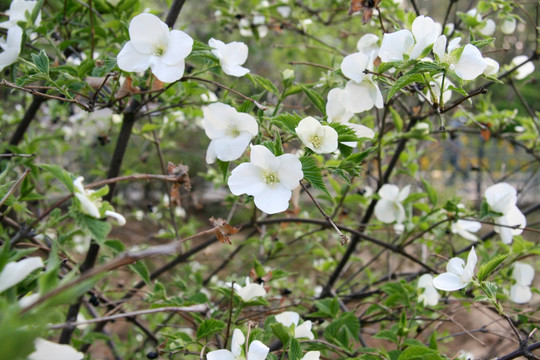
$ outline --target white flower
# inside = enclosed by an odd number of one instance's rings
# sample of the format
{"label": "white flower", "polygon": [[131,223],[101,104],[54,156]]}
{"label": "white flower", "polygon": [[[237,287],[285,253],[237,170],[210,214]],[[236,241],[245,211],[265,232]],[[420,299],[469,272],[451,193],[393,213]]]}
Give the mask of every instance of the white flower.
{"label": "white flower", "polygon": [[283,325],[288,328],[294,325],[294,338],[307,338],[311,340],[314,340],[314,335],[311,330],[312,326],[312,322],[310,320],[303,322],[299,327],[298,325],[300,317],[298,313],[290,311],[286,311],[279,314],[275,317],[277,321]]}
{"label": "white flower", "polygon": [[525,263],[519,262],[515,262],[513,268],[512,277],[516,280],[516,284],[513,285],[510,290],[510,299],[515,303],[521,304],[526,303],[530,301],[532,297],[532,293],[530,287],[535,274],[534,268],[530,265]]}
{"label": "white flower", "polygon": [[0,71],[2,71],[5,67],[9,66],[17,61],[19,55],[21,50],[21,46],[23,31],[19,26],[14,26],[8,29],[6,38],[0,38],[0,46],[3,51],[0,55]]}
{"label": "white flower", "polygon": [[44,265],[42,259],[39,257],[29,257],[16,262],[10,262],[6,264],[0,273],[0,293],[7,289],[9,289],[23,280],[35,270],[43,267]]}
{"label": "white flower", "polygon": [[[8,29],[12,27],[17,25],[19,21],[26,21],[26,13],[31,15],[35,6],[38,2],[37,1],[21,0],[13,0],[10,5],[10,8],[8,12],[9,16],[9,20],[4,22],[0,23],[0,28]],[[35,21],[35,26],[39,26],[41,19],[41,11],[40,11]]]}
{"label": "white flower", "polygon": [[515,77],[517,80],[521,80],[528,76],[529,75],[534,72],[535,68],[534,64],[531,60],[530,62],[529,59],[526,55],[519,55],[521,56],[514,57],[511,62],[511,65],[515,67],[516,66],[520,65],[527,61],[528,62],[518,68],[515,73]]}
{"label": "white flower", "polygon": [[35,351],[27,357],[30,360],[81,360],[84,358],[84,354],[76,350],[72,347],[68,345],[59,344],[52,342],[46,340],[41,338],[37,338],[34,343],[35,347]]}
{"label": "white flower", "polygon": [[303,356],[301,360],[319,360],[320,358],[320,351],[309,351]]}
{"label": "white flower", "polygon": [[124,46],[117,57],[118,66],[124,71],[133,72],[140,72],[144,71],[150,67],[153,73],[160,81],[168,83],[179,80],[183,76],[185,65],[184,59],[191,53],[193,43],[193,39],[185,33],[179,30],[174,30],[170,31],[167,25],[154,15],[146,13],[142,13],[134,17],[131,21],[129,28],[130,40]]}
{"label": "white flower", "polygon": [[514,33],[516,29],[517,23],[516,18],[512,18],[505,19],[501,26],[501,30],[503,33],[508,35]]}
{"label": "white flower", "polygon": [[357,44],[357,48],[359,52],[367,55],[373,61],[377,56],[379,48],[378,44],[379,38],[378,36],[374,34],[369,33],[364,35],[358,40]]}
{"label": "white flower", "polygon": [[394,223],[392,222],[402,223],[406,218],[405,212],[402,203],[408,196],[410,191],[410,185],[408,185],[400,191],[396,185],[390,184],[385,184],[380,189],[378,193],[381,198],[377,203],[375,207],[375,215],[379,221],[386,223]]}
{"label": "white flower", "polygon": [[338,144],[338,134],[333,128],[327,125],[323,125],[316,119],[310,116],[301,120],[295,130],[298,136],[305,146],[311,149],[316,153],[321,154],[331,153],[337,150]]}
{"label": "white flower", "polygon": [[241,66],[246,62],[248,55],[248,48],[246,44],[242,42],[233,42],[226,44],[222,41],[211,38],[208,42],[209,46],[213,48],[212,52],[219,60],[222,68],[225,73],[232,76],[239,77],[243,76],[250,72],[250,70]]}
{"label": "white flower", "polygon": [[[236,283],[234,283],[233,288],[237,294],[241,297],[244,302],[247,302],[257,297],[262,297],[266,295],[266,291],[263,285],[254,283],[251,283],[248,277],[246,277],[245,284],[243,287]],[[230,288],[231,284],[227,283],[226,285]]]}
{"label": "white flower", "polygon": [[410,59],[417,59],[424,51],[424,50],[435,42],[441,33],[442,29],[440,24],[435,22],[431,18],[421,15],[416,18],[412,25],[412,32],[408,30],[402,30],[389,34],[384,34],[380,49],[378,54],[383,62],[400,61],[404,59],[404,55],[408,55]]}
{"label": "white flower", "polygon": [[491,58],[485,57],[484,56],[484,60],[485,60],[487,65],[483,73],[484,75],[489,76],[493,76],[497,74],[499,70],[500,67],[498,62]]}
{"label": "white flower", "polygon": [[424,274],[419,278],[417,287],[424,290],[420,296],[419,294],[418,300],[426,306],[434,306],[438,303],[440,296],[439,294],[433,285],[433,276],[430,274]]}
{"label": "white flower", "polygon": [[[484,195],[488,204],[493,211],[503,215],[494,218],[494,222],[499,225],[506,225],[504,226],[494,226],[494,231],[500,234],[502,241],[506,244],[511,243],[514,235],[518,235],[522,233],[523,229],[526,225],[526,219],[517,206],[517,192],[515,188],[506,183],[498,183],[487,188]],[[520,227],[514,229],[510,227],[517,225]]]}
{"label": "white flower", "polygon": [[479,231],[481,227],[481,223],[476,221],[464,220],[460,219],[451,224],[451,233],[457,234],[466,239],[472,241],[478,241],[478,238],[473,234]]}
{"label": "white flower", "polygon": [[430,88],[426,90],[428,90],[428,96],[425,98],[431,103],[439,103],[441,99],[441,86],[445,87],[444,88],[442,99],[442,105],[446,104],[451,100],[452,94],[452,90],[448,88],[455,85],[447,78],[449,77],[444,78],[444,84],[442,84],[443,80],[443,74],[438,74],[433,77],[433,81],[429,82]]}
{"label": "white flower", "polygon": [[474,271],[477,261],[477,257],[473,246],[469,253],[466,265],[462,258],[451,258],[446,266],[447,272],[437,276],[433,280],[433,286],[437,289],[444,291],[453,291],[461,289],[467,286],[472,280],[474,275]]}
{"label": "white flower", "polygon": [[233,107],[223,103],[216,102],[202,108],[204,116],[203,121],[203,125],[206,134],[211,140],[207,151],[206,158],[207,163],[211,164],[215,162],[216,158],[222,161],[231,161],[240,158],[246,149],[252,139],[258,132],[258,124],[255,118],[248,114],[239,112]]}
{"label": "white flower", "polygon": [[460,350],[458,354],[456,359],[459,360],[474,360],[474,354],[471,353],[464,350]]}
{"label": "white flower", "polygon": [[446,51],[445,52],[447,40],[446,35],[441,35],[435,42],[433,46],[433,52],[441,62],[449,64],[449,69],[455,72],[457,76],[464,80],[473,80],[484,72],[488,64],[478,49],[478,48],[471,44],[467,44],[463,49],[458,59],[457,57],[458,47],[461,40],[459,37],[451,40]]}
{"label": "white flower", "polygon": [[[95,195],[94,196],[95,191],[85,189],[82,183],[84,181],[84,177],[78,177],[73,181],[74,191],[74,195],[77,199],[79,203],[79,207],[82,212],[92,217],[100,219],[102,217],[100,213],[100,209],[102,205],[101,198]],[[120,214],[109,210],[104,211],[104,216],[109,216],[115,218],[117,221],[119,226],[125,225],[126,221],[125,217]]]}
{"label": "white flower", "polygon": [[486,22],[485,26],[480,29],[479,31],[482,35],[486,36],[490,36],[491,35],[495,32],[496,26],[495,22],[491,19],[487,19]]}
{"label": "white flower", "polygon": [[207,360],[238,360],[242,359],[257,360],[265,360],[269,351],[268,347],[258,340],[252,341],[248,350],[247,357],[242,356],[242,346],[245,342],[245,337],[239,329],[235,329],[233,333],[231,344],[231,351],[224,349],[212,351],[207,354]]}
{"label": "white flower", "polygon": [[251,147],[250,162],[241,164],[232,171],[227,184],[234,195],[248,194],[254,196],[254,201],[257,208],[269,214],[274,214],[287,210],[289,200],[292,195],[292,190],[296,188],[303,177],[302,166],[300,160],[291,154],[286,154],[276,157],[265,147],[261,145],[256,145]]}
{"label": "white flower", "polygon": [[276,9],[279,14],[284,18],[286,18],[290,16],[292,10],[290,6],[282,5],[284,6],[278,6]]}
{"label": "white flower", "polygon": [[354,113],[346,108],[343,103],[345,94],[343,89],[339,88],[335,88],[330,90],[327,96],[326,112],[328,117],[329,122],[343,123],[347,123],[354,115]]}
{"label": "white flower", "polygon": [[264,24],[266,24],[266,20],[265,16],[256,13],[253,17],[252,21],[246,18],[240,19],[239,24],[239,29],[240,35],[247,37],[253,36],[252,25],[256,29],[259,37],[264,38],[268,33],[268,27]]}

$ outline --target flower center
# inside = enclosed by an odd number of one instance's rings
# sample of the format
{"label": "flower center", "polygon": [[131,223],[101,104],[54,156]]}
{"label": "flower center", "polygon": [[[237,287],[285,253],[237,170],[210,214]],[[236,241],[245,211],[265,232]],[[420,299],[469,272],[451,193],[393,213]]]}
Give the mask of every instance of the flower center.
{"label": "flower center", "polygon": [[240,131],[236,126],[228,126],[227,131],[227,135],[232,136],[230,137],[235,137],[239,136],[241,132]]}
{"label": "flower center", "polygon": [[276,172],[270,171],[265,171],[264,173],[263,171],[263,176],[265,184],[271,186],[276,184],[280,182],[278,176]]}
{"label": "flower center", "polygon": [[159,57],[164,55],[166,51],[166,46],[165,46],[161,44],[157,46],[156,45],[155,51],[155,55]]}
{"label": "flower center", "polygon": [[315,149],[320,149],[323,143],[323,139],[321,136],[317,135],[314,135],[309,138],[309,142],[312,144]]}

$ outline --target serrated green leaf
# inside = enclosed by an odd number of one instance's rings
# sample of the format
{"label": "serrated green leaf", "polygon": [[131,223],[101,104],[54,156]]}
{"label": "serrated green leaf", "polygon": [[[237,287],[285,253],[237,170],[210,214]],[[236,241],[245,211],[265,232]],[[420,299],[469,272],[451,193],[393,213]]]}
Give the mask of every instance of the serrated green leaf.
{"label": "serrated green leaf", "polygon": [[145,264],[142,261],[138,261],[131,265],[130,264],[130,268],[140,276],[145,283],[149,286],[150,284],[150,274],[148,269]]}
{"label": "serrated green leaf", "polygon": [[428,72],[429,73],[439,73],[445,69],[435,63],[429,62],[418,62],[412,69],[407,72],[404,76],[406,76],[414,74],[420,74]]}
{"label": "serrated green leaf", "polygon": [[[422,345],[417,345],[413,346],[410,346],[406,349],[399,355],[398,360],[406,360],[421,359],[425,359],[426,354],[427,355],[438,355],[435,350],[434,350]],[[432,357],[429,359],[433,359]]]}
{"label": "serrated green leaf", "polygon": [[196,335],[198,340],[201,339],[211,336],[223,330],[226,326],[226,324],[222,321],[212,318],[203,321],[199,327],[198,327]]}
{"label": "serrated green leaf", "polygon": [[480,49],[488,45],[492,44],[495,40],[495,38],[487,38],[489,39],[477,40],[471,41],[471,44]]}
{"label": "serrated green leaf", "polygon": [[302,351],[299,342],[295,338],[291,338],[290,342],[289,347],[288,355],[290,360],[298,360],[302,358]]}
{"label": "serrated green leaf", "polygon": [[423,82],[424,78],[422,74],[408,74],[410,75],[405,75],[399,78],[394,84],[391,88],[387,96],[387,102],[400,90],[406,86],[412,83],[417,82]]}
{"label": "serrated green leaf", "polygon": [[56,165],[44,164],[37,165],[44,170],[49,172],[66,187],[70,192],[74,192],[73,182],[73,178],[70,173],[69,173],[60,167]]}
{"label": "serrated green leaf", "polygon": [[352,162],[356,164],[359,164],[363,162],[370,154],[376,150],[376,147],[372,147],[362,152],[354,154],[346,158],[348,159],[345,160]]}
{"label": "serrated green leaf", "polygon": [[288,133],[296,135],[296,131],[295,130],[299,123],[302,119],[299,115],[295,114],[284,113],[276,116],[270,119],[270,121]]}
{"label": "serrated green leaf", "polygon": [[315,188],[324,192],[329,196],[330,195],[324,183],[321,169],[317,166],[317,162],[312,157],[308,156],[304,156],[300,158],[302,165],[302,170],[304,175],[304,179],[305,179]]}
{"label": "serrated green leaf", "polygon": [[33,64],[36,66],[37,70],[44,74],[48,75],[49,73],[49,59],[44,50],[41,50],[39,54],[32,53],[31,56]]}
{"label": "serrated green leaf", "polygon": [[117,253],[121,252],[125,250],[125,246],[124,245],[121,241],[112,239],[104,242],[105,245],[110,248],[116,253]]}
{"label": "serrated green leaf", "polygon": [[511,253],[506,253],[508,254],[501,254],[497,256],[481,266],[477,274],[477,277],[479,281],[483,281],[488,276],[503,262],[507,259],[510,254]]}
{"label": "serrated green leaf", "polygon": [[324,116],[326,116],[326,104],[323,98],[318,93],[307,87],[301,84],[301,88],[304,93],[310,100],[319,110],[323,115]]}
{"label": "serrated green leaf", "polygon": [[430,202],[433,206],[437,206],[438,200],[437,192],[434,189],[426,180],[422,178],[421,180],[423,185],[424,189],[428,195]]}
{"label": "serrated green leaf", "polygon": [[269,80],[265,78],[258,75],[252,74],[247,74],[247,76],[266,90],[276,95],[279,95],[279,91],[275,85]]}
{"label": "serrated green leaf", "polygon": [[102,246],[112,227],[110,224],[105,221],[100,220],[86,215],[82,215],[77,216],[76,220],[79,225],[88,231],[93,238],[97,242]]}
{"label": "serrated green leaf", "polygon": [[227,178],[230,162],[225,162],[218,159],[216,159],[216,162],[218,166],[219,170],[223,177],[223,180],[225,183]]}
{"label": "serrated green leaf", "polygon": [[274,334],[282,343],[285,346],[289,343],[290,337],[288,330],[283,324],[279,323],[275,323],[270,326]]}
{"label": "serrated green leaf", "polygon": [[311,314],[314,316],[319,316],[324,317],[335,318],[337,315],[339,311],[339,302],[334,298],[327,298],[325,299],[317,300],[315,304],[318,310],[316,314]]}
{"label": "serrated green leaf", "polygon": [[393,107],[389,107],[393,121],[397,131],[400,132],[402,131],[403,125],[403,120],[401,116]]}

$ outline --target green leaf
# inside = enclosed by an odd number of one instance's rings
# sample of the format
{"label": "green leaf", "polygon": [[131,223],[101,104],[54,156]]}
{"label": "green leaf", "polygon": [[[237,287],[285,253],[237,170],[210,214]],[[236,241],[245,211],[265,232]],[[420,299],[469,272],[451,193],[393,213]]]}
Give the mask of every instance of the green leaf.
{"label": "green leaf", "polygon": [[297,360],[302,358],[302,351],[299,342],[295,338],[291,338],[289,346],[289,350],[288,354],[289,356],[289,360]]}
{"label": "green leaf", "polygon": [[60,167],[56,165],[44,164],[37,165],[44,170],[49,172],[66,187],[70,192],[74,192],[73,184],[73,180],[74,180],[70,173],[69,173]]}
{"label": "green leaf", "polygon": [[274,334],[282,343],[285,347],[287,345],[290,339],[290,336],[288,330],[283,324],[279,323],[276,323],[271,325],[271,329]]}
{"label": "green leaf", "polygon": [[112,239],[110,240],[105,241],[105,245],[110,248],[116,253],[117,253],[121,252],[125,250],[125,246],[124,245],[121,241]]}
{"label": "green leaf", "polygon": [[291,134],[296,135],[296,131],[295,130],[299,123],[302,119],[299,115],[295,114],[284,113],[276,116],[277,117],[270,118],[270,121],[285,131]]}
{"label": "green leaf", "polygon": [[100,220],[89,216],[81,214],[81,215],[77,216],[76,220],[79,225],[80,226],[89,231],[90,235],[102,246],[111,229],[111,225],[105,221]]}
{"label": "green leaf", "polygon": [[142,133],[150,132],[156,130],[162,127],[162,125],[161,124],[157,124],[147,123],[148,124],[144,124],[141,130],[141,134]]}
{"label": "green leaf", "polygon": [[393,121],[397,131],[400,132],[402,131],[403,125],[403,120],[401,116],[393,107],[389,107]]}
{"label": "green leaf", "polygon": [[419,74],[408,74],[410,75],[405,75],[399,78],[394,84],[391,88],[387,96],[387,102],[400,90],[406,86],[412,83],[417,82],[421,82],[425,81],[423,75]]}
{"label": "green leaf", "polygon": [[482,281],[494,271],[503,261],[507,259],[510,254],[511,253],[506,253],[508,254],[501,254],[490,260],[486,263],[481,266],[478,272],[477,277],[479,281]]}
{"label": "green leaf", "polygon": [[424,188],[427,194],[431,204],[434,206],[437,206],[438,200],[437,192],[434,189],[426,180],[422,178],[421,180]]}
{"label": "green leaf", "polygon": [[339,302],[334,298],[328,298],[324,299],[318,300],[315,304],[318,310],[317,312],[310,315],[315,316],[334,318],[336,317],[339,311]]}
{"label": "green leaf", "polygon": [[479,49],[481,49],[481,48],[491,44],[495,41],[495,38],[487,38],[489,39],[477,40],[471,41],[471,44],[475,46]]}
{"label": "green leaf", "polygon": [[247,76],[265,89],[266,90],[276,95],[279,95],[279,91],[275,85],[269,80],[263,77],[253,74],[247,74]]}
{"label": "green leaf", "polygon": [[[434,350],[422,345],[416,345],[414,346],[410,346],[406,349],[399,355],[398,360],[427,359],[429,355],[429,359],[442,359],[442,357]],[[434,354],[437,357],[433,357]]]}
{"label": "green leaf", "polygon": [[33,63],[40,72],[47,75],[49,74],[49,59],[47,55],[44,50],[41,50],[39,54],[32,53],[31,55],[32,61]]}
{"label": "green leaf", "polygon": [[376,151],[377,148],[376,147],[372,147],[368,149],[363,151],[364,152],[354,154],[346,158],[346,160],[352,162],[356,164],[361,164],[372,152]]}
{"label": "green leaf", "polygon": [[405,74],[405,76],[415,74],[420,74],[428,72],[431,73],[439,73],[441,72],[445,69],[439,65],[435,63],[429,62],[419,62],[415,64],[415,65],[412,69]]}
{"label": "green leaf", "polygon": [[321,169],[317,165],[317,163],[315,159],[309,156],[304,156],[300,158],[302,165],[302,169],[305,179],[315,188],[324,192],[330,197],[330,195],[324,183]]}
{"label": "green leaf", "polygon": [[141,261],[138,261],[131,265],[130,264],[130,268],[139,275],[148,286],[150,285],[150,274],[148,269],[145,264]]}
{"label": "green leaf", "polygon": [[359,140],[359,139],[356,135],[355,131],[350,127],[346,125],[338,123],[329,123],[329,127],[330,125],[338,134],[338,142],[355,142]]}
{"label": "green leaf", "polygon": [[326,115],[326,104],[323,98],[318,93],[307,87],[303,85],[300,86],[302,90],[310,100],[319,110],[325,117]]}
{"label": "green leaf", "polygon": [[383,330],[374,335],[374,338],[387,340],[393,342],[397,344],[398,343],[398,339],[397,335],[394,331],[388,330]]}
{"label": "green leaf", "polygon": [[203,321],[199,327],[198,327],[196,335],[198,340],[201,339],[206,338],[215,334],[223,330],[226,326],[226,324],[222,321],[212,318]]}
{"label": "green leaf", "polygon": [[223,177],[223,180],[225,183],[227,178],[230,162],[227,162],[216,159],[216,162],[218,166],[219,170]]}

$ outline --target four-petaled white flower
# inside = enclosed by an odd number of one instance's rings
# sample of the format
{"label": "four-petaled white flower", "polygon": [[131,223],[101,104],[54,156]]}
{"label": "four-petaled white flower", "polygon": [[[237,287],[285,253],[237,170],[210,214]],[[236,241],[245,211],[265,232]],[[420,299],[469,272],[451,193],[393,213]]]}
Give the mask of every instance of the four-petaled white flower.
{"label": "four-petaled white flower", "polygon": [[183,75],[185,67],[185,63],[184,59],[191,53],[193,43],[193,39],[181,30],[169,30],[168,26],[156,16],[148,13],[142,13],[133,18],[129,26],[130,41],[126,43],[118,55],[117,58],[118,65],[122,70],[130,72],[141,72],[146,70],[150,67],[154,75],[161,81],[167,83],[173,82],[179,80]]}
{"label": "four-petaled white flower", "polygon": [[331,153],[337,150],[338,144],[338,134],[333,128],[327,125],[323,125],[313,117],[309,116],[300,121],[295,130],[298,136],[305,146],[319,154],[324,154]]}
{"label": "four-petaled white flower", "polygon": [[451,233],[457,234],[466,239],[472,241],[478,241],[478,237],[473,234],[479,231],[481,227],[481,223],[474,221],[460,219],[451,224]]}
{"label": "four-petaled white flower", "polygon": [[314,335],[311,330],[312,326],[312,322],[309,320],[305,321],[300,325],[298,325],[300,318],[299,314],[295,312],[289,311],[285,311],[275,316],[276,320],[277,321],[282,324],[286,327],[289,328],[294,325],[294,338],[307,338],[311,340],[314,340]]}
{"label": "four-petaled white flower", "polygon": [[419,278],[417,287],[425,290],[420,294],[418,298],[419,302],[423,302],[424,306],[434,306],[438,303],[440,296],[436,289],[433,285],[433,276],[430,274],[424,274]]}
{"label": "four-petaled white flower", "polygon": [[515,303],[521,304],[526,303],[530,301],[532,297],[532,293],[530,287],[535,274],[534,268],[530,265],[525,263],[519,262],[514,262],[512,276],[517,282],[510,288],[510,299]]}
{"label": "four-petaled white flower", "polygon": [[[449,65],[449,69],[455,72],[457,76],[464,80],[473,80],[484,72],[488,66],[488,62],[484,58],[478,48],[471,44],[467,44],[462,50],[458,49],[461,38],[452,39],[446,48],[447,40],[446,35],[441,35],[435,42],[433,46],[433,51],[438,60]],[[494,66],[492,62],[490,66]]]}
{"label": "four-petaled white flower", "polygon": [[0,46],[3,51],[0,55],[0,71],[2,71],[5,67],[9,66],[17,61],[19,55],[21,50],[21,46],[23,31],[19,26],[13,26],[8,29],[6,37],[0,39]]}
{"label": "four-petaled white flower", "polygon": [[46,340],[41,338],[37,338],[34,343],[35,347],[35,351],[27,357],[30,360],[81,360],[85,357],[83,353],[79,352],[69,345],[65,345],[52,342]]}
{"label": "four-petaled white flower", "polygon": [[501,31],[505,34],[510,35],[508,34],[513,34],[515,31],[517,26],[517,22],[515,17],[514,19],[513,17],[504,20],[501,26]]}
{"label": "four-petaled white flower", "polygon": [[242,42],[233,42],[226,44],[222,41],[211,38],[208,42],[209,46],[213,48],[212,53],[219,59],[221,67],[226,74],[237,77],[243,76],[250,72],[250,70],[241,66],[246,62],[248,55],[248,48],[246,44]]}
{"label": "four-petaled white flower", "polygon": [[[246,277],[245,284],[243,287],[236,283],[233,284],[233,288],[236,293],[241,297],[244,302],[248,302],[257,297],[262,297],[266,295],[266,291],[262,284],[251,283],[249,277]],[[231,285],[230,283],[225,283],[229,288]]]}
{"label": "four-petaled white flower", "polygon": [[303,177],[302,165],[299,159],[291,154],[286,154],[275,157],[265,146],[259,145],[251,146],[250,162],[241,164],[232,171],[228,181],[228,185],[231,191],[235,195],[245,194],[253,196],[256,207],[269,214],[275,214],[286,210],[294,189],[298,186],[300,181]]}
{"label": "four-petaled white flower", "polygon": [[404,60],[404,55],[408,55],[410,59],[416,59],[421,56],[425,49],[434,43],[441,33],[442,29],[441,24],[434,22],[432,18],[421,15],[416,18],[412,25],[412,32],[408,30],[400,30],[396,32],[388,34],[384,34],[380,49],[378,54],[383,62],[399,61]]}
{"label": "four-petaled white flower", "polygon": [[535,69],[534,63],[525,55],[521,55],[513,58],[511,62],[511,65],[515,67],[516,66],[521,65],[516,71],[514,76],[516,80],[521,80],[525,78],[529,75],[533,73]]}
{"label": "four-petaled white flower", "polygon": [[[74,191],[74,195],[78,201],[80,206],[79,207],[82,212],[92,217],[100,219],[102,216],[100,212],[100,209],[102,205],[102,201],[100,197],[95,195],[95,191],[85,189],[82,183],[84,181],[84,177],[78,177],[73,181]],[[112,217],[117,220],[119,226],[125,225],[126,221],[125,217],[118,213],[110,210],[106,210],[103,215]]]}
{"label": "four-petaled white flower", "polygon": [[477,261],[477,255],[473,246],[468,255],[467,264],[460,258],[451,258],[446,266],[447,272],[437,276],[433,280],[433,286],[437,289],[444,291],[455,291],[466,287],[472,280],[474,275],[474,271]]}
{"label": "four-petaled white flower", "polygon": [[[19,21],[25,21],[27,12],[30,16],[33,11],[35,6],[39,1],[19,0],[13,0],[10,5],[10,9],[8,11],[9,16],[9,20],[4,22],[0,22],[0,28],[8,29],[12,27],[17,25]],[[41,10],[37,15],[34,26],[39,26],[41,19]]]}
{"label": "four-petaled white flower", "polygon": [[395,222],[399,223],[403,223],[406,218],[405,210],[402,203],[408,196],[410,192],[410,185],[405,186],[401,191],[396,185],[390,184],[384,184],[377,193],[381,198],[377,203],[374,210],[375,211],[375,215],[379,221],[386,223],[391,223]]}
{"label": "four-petaled white flower", "polygon": [[231,344],[231,350],[223,349],[212,351],[206,355],[207,360],[241,360],[245,359],[252,360],[264,360],[268,356],[269,348],[260,341],[256,340],[252,341],[249,346],[247,357],[242,354],[243,346],[246,340],[244,335],[239,329],[235,329],[233,333]]}
{"label": "four-petaled white flower", "polygon": [[249,144],[252,138],[258,134],[258,123],[254,117],[246,113],[239,112],[233,107],[224,103],[216,102],[202,108],[204,116],[203,121],[203,126],[206,134],[211,140],[207,151],[206,158],[207,163],[211,164],[215,162],[216,158],[222,161],[231,161],[240,158]]}
{"label": "four-petaled white flower", "polygon": [[[517,201],[517,192],[515,188],[506,183],[498,183],[487,188],[485,192],[485,197],[488,204],[493,211],[503,215],[493,219],[496,224],[494,227],[494,231],[500,234],[502,241],[506,244],[511,243],[514,235],[518,235],[522,233],[523,229],[526,225],[526,218],[516,205]],[[519,226],[516,228],[512,228],[512,226]]]}
{"label": "four-petaled white flower", "polygon": [[9,289],[23,280],[35,270],[43,267],[44,265],[42,259],[39,257],[29,257],[16,262],[10,262],[6,264],[0,273],[0,293],[7,289]]}

